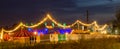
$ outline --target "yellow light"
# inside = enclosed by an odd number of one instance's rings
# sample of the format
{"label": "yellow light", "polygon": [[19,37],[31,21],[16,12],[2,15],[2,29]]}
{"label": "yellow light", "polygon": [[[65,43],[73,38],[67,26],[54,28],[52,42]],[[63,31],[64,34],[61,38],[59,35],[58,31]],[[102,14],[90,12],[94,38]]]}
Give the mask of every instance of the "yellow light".
{"label": "yellow light", "polygon": [[35,30],[34,35],[37,35],[37,32]]}
{"label": "yellow light", "polygon": [[104,34],[107,34],[107,31],[105,30],[100,33]]}
{"label": "yellow light", "polygon": [[87,24],[83,23],[80,21],[77,22],[85,26],[89,26],[93,24]]}
{"label": "yellow light", "polygon": [[61,27],[68,28],[70,28],[70,26],[65,26],[57,22],[52,18],[51,17],[48,13],[47,16],[52,22]]}
{"label": "yellow light", "polygon": [[79,20],[76,21],[72,24],[70,25],[71,27],[78,23]]}
{"label": "yellow light", "polygon": [[0,38],[3,39],[3,29],[2,27],[1,33],[1,37]]}
{"label": "yellow light", "polygon": [[22,21],[18,26],[11,30],[7,30],[3,29],[4,32],[10,32],[8,33],[15,31],[20,28],[23,24]]}
{"label": "yellow light", "polygon": [[73,34],[74,30],[72,30],[70,34]]}
{"label": "yellow light", "polygon": [[49,28],[50,29],[54,27],[50,26],[46,26],[46,28]]}
{"label": "yellow light", "polygon": [[104,26],[98,29],[99,30],[103,30],[107,27],[106,23]]}

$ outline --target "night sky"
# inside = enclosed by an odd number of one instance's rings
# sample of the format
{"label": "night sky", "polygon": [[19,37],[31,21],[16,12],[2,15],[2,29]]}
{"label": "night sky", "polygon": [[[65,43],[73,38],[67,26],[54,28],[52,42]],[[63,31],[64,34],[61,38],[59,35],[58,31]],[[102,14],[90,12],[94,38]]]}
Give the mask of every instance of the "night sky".
{"label": "night sky", "polygon": [[54,19],[61,23],[67,22],[66,23],[70,24],[77,20],[78,19],[82,21],[82,22],[86,22],[86,10],[89,10],[89,18],[90,22],[94,21],[94,20],[98,21],[99,24],[103,24],[107,22],[111,21],[115,19],[115,12],[117,8],[118,8],[120,4],[120,0],[0,0],[0,26],[13,25],[11,24],[20,23],[18,22],[23,21],[25,23],[36,23],[43,19],[46,14],[49,13],[53,16]]}

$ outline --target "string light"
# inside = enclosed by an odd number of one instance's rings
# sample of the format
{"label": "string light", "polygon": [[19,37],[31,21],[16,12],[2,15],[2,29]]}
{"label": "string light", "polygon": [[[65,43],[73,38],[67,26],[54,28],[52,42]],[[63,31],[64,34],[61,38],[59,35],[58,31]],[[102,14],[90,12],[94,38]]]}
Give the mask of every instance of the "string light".
{"label": "string light", "polygon": [[1,37],[0,38],[3,39],[3,29],[2,27],[1,33]]}
{"label": "string light", "polygon": [[99,30],[104,30],[107,26],[107,24],[104,25],[104,26],[98,29]]}
{"label": "string light", "polygon": [[76,21],[72,24],[69,26],[73,26],[78,23],[79,20]]}
{"label": "string light", "polygon": [[61,27],[68,28],[70,28],[70,26],[64,26],[61,24],[57,22],[52,18],[51,17],[48,13],[47,16],[52,22]]}
{"label": "string light", "polygon": [[85,26],[89,26],[93,24],[94,24],[94,22],[90,24],[86,24],[81,22],[81,21],[78,20],[78,24],[79,23]]}
{"label": "string light", "polygon": [[22,21],[19,25],[12,30],[7,30],[3,29],[4,32],[10,32],[8,33],[13,32],[20,28],[23,24]]}
{"label": "string light", "polygon": [[70,34],[71,34],[75,31],[73,29]]}
{"label": "string light", "polygon": [[24,23],[23,26],[29,28],[33,28],[38,26],[45,22],[48,18],[49,17],[45,17],[42,21],[36,24],[31,26],[26,26]]}

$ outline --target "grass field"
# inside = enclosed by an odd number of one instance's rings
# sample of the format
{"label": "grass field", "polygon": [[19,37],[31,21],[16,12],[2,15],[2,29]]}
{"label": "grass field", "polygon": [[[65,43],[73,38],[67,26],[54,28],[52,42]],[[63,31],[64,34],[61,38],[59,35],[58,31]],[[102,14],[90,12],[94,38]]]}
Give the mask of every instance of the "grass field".
{"label": "grass field", "polygon": [[4,42],[0,43],[0,49],[120,49],[120,38],[104,38],[100,39],[91,39],[85,40],[87,39],[82,39],[78,41],[68,41],[70,42],[66,41],[63,43],[64,42],[60,43],[61,42],[57,43],[48,43],[48,42],[43,44],[43,43],[30,44],[28,43],[23,44],[19,43],[8,42]]}

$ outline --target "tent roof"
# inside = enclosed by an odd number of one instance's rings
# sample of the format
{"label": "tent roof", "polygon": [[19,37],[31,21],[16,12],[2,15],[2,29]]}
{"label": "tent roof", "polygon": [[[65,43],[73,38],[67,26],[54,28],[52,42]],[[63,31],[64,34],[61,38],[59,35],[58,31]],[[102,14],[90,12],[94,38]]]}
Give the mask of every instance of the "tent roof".
{"label": "tent roof", "polygon": [[13,34],[13,37],[29,37],[34,35],[30,32],[26,30],[21,30],[23,31],[18,31]]}

